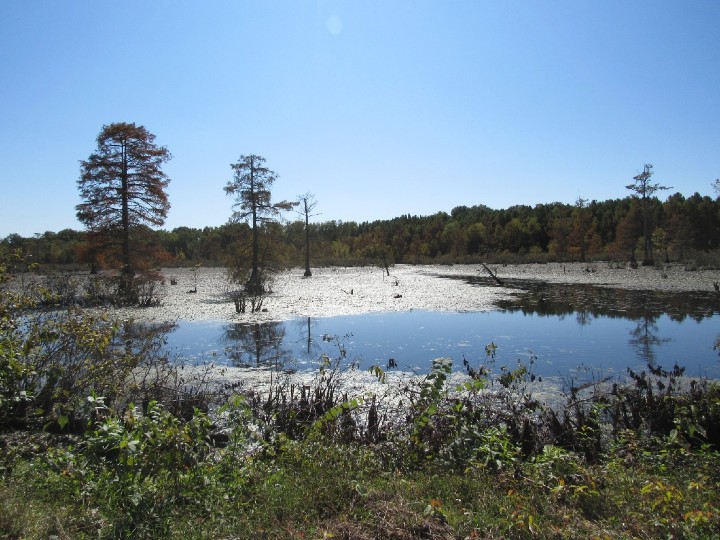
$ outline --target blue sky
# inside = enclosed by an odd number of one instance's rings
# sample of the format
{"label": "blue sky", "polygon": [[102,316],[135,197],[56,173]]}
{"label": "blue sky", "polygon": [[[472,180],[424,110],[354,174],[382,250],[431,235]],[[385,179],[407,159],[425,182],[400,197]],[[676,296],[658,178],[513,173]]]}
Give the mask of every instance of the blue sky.
{"label": "blue sky", "polygon": [[171,209],[164,228],[218,226],[229,219],[232,201],[221,189],[232,178],[230,165],[242,154],[261,154],[279,177],[273,189],[274,199],[291,199],[310,191],[318,200],[316,220],[369,221],[407,214],[426,215],[464,205],[484,204],[491,207],[625,197],[625,187],[646,163],[654,163],[654,180],[684,194],[713,194],[711,184],[720,172],[720,1],[517,0],[193,1],[148,0],[104,1],[3,0],[0,4],[0,117],[0,237],[82,227],[75,219],[79,162],[93,152],[103,124],[132,121],[147,127],[175,157],[167,165]]}

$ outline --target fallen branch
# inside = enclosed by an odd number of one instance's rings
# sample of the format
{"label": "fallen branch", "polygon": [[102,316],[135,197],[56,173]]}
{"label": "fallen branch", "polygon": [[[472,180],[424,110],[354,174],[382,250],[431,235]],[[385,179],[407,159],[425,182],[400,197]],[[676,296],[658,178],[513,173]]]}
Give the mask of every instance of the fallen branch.
{"label": "fallen branch", "polygon": [[501,286],[505,284],[484,264],[485,263],[480,263],[483,267],[497,283],[497,284]]}

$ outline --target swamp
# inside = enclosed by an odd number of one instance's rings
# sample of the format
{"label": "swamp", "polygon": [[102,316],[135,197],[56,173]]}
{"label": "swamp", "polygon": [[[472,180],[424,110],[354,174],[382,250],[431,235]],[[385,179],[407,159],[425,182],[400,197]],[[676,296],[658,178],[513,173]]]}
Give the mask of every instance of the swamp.
{"label": "swamp", "polygon": [[[7,538],[207,538],[641,538],[657,537],[710,538],[720,533],[720,423],[718,270],[675,267],[629,269],[610,263],[498,266],[491,269],[476,265],[368,267],[315,269],[309,279],[297,268],[278,273],[258,312],[239,313],[232,307],[222,269],[166,269],[155,301],[142,308],[83,306],[32,311],[33,300],[3,287],[3,356],[9,369],[3,375],[0,533]],[[48,299],[59,281],[82,287],[83,275],[66,275],[62,280],[28,276],[26,291],[38,291]]]}

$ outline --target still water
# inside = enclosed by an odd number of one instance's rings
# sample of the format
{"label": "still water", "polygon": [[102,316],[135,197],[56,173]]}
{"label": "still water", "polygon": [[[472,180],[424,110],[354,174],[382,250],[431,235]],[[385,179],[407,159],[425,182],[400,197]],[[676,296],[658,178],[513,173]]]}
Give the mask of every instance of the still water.
{"label": "still water", "polygon": [[660,293],[656,291],[629,291],[586,286],[565,286],[520,282],[513,284],[518,294],[498,305],[497,311],[475,313],[431,312],[416,311],[319,318],[305,318],[282,322],[255,324],[216,322],[180,322],[167,336],[167,346],[172,355],[193,363],[212,362],[233,366],[277,366],[289,369],[309,369],[316,366],[321,356],[340,357],[364,370],[374,365],[406,371],[427,372],[433,358],[452,357],[456,369],[463,369],[463,359],[475,367],[485,360],[485,346],[493,342],[497,347],[495,366],[514,366],[532,359],[535,373],[540,376],[568,376],[581,372],[589,376],[625,375],[628,367],[639,371],[649,363],[669,370],[676,364],[686,368],[686,375],[720,378],[720,359],[714,347],[720,333],[720,302],[714,293]]}

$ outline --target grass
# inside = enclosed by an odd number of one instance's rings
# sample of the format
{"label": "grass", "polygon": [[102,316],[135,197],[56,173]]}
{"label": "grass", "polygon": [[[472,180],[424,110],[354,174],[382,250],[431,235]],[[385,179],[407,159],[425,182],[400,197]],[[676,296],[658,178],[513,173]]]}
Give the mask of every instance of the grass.
{"label": "grass", "polygon": [[720,531],[720,460],[716,451],[687,448],[662,441],[633,439],[614,445],[599,463],[589,464],[579,455],[550,445],[535,456],[501,469],[473,464],[461,469],[443,464],[432,458],[400,468],[388,465],[387,448],[380,445],[342,444],[315,434],[301,441],[281,440],[253,455],[240,458],[235,447],[214,448],[181,474],[162,466],[138,475],[139,466],[121,467],[108,461],[91,465],[81,447],[52,449],[40,455],[16,458],[5,470],[0,489],[0,538],[262,538],[384,538],[388,539],[445,538],[714,538]]}

